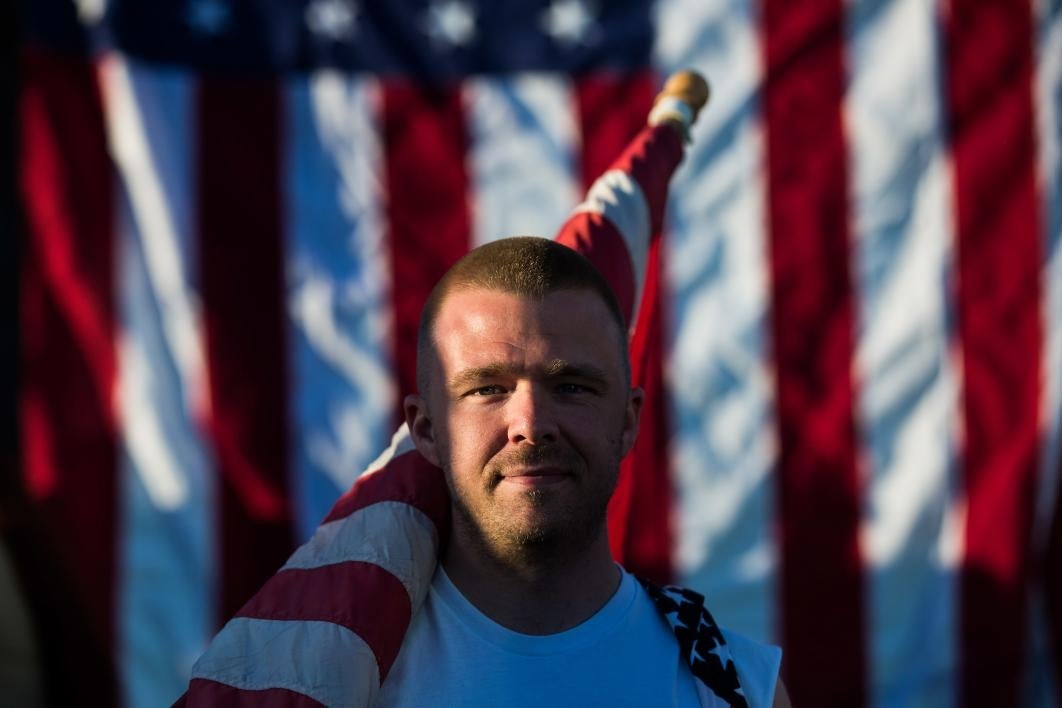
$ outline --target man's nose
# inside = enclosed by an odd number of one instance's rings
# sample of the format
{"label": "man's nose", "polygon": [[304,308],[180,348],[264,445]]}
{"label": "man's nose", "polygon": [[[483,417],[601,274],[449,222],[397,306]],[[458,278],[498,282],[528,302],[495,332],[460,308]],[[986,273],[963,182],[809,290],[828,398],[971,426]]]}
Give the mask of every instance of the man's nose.
{"label": "man's nose", "polygon": [[511,443],[544,444],[557,441],[558,430],[552,404],[547,393],[539,387],[534,385],[518,386],[507,404],[509,414],[508,427],[508,436]]}

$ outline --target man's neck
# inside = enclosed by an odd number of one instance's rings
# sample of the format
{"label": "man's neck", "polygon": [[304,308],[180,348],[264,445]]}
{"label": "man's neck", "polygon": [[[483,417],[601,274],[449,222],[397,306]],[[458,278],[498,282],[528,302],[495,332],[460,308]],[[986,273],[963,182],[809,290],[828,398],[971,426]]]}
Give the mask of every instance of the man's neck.
{"label": "man's neck", "polygon": [[494,621],[514,631],[535,635],[554,634],[571,628],[588,619],[607,603],[619,585],[621,573],[611,557],[604,528],[594,541],[578,554],[564,557],[551,556],[540,558],[531,553],[500,558],[483,550],[462,537],[461,530],[455,529],[442,561],[447,575],[462,594],[478,609]]}

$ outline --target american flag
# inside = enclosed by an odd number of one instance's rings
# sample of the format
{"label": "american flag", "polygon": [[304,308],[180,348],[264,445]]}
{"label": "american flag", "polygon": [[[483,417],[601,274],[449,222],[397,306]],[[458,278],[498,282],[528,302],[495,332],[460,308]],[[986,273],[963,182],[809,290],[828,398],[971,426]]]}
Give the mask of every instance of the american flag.
{"label": "american flag", "polygon": [[509,234],[553,234],[583,193],[642,125],[663,75],[693,65],[711,79],[714,94],[673,183],[665,236],[650,263],[642,310],[650,406],[639,444],[653,460],[613,503],[613,547],[630,568],[697,588],[724,626],[783,645],[785,678],[795,705],[976,706],[1057,704],[1062,677],[1062,42],[1062,2],[869,0],[741,3],[717,0],[484,2],[430,1],[37,0],[23,4],[18,172],[23,219],[19,305],[21,490],[27,502],[7,540],[37,637],[48,698],[57,703],[167,704],[185,689],[192,663],[218,628],[313,530],[342,492],[389,441],[401,393],[411,390],[416,315],[434,279],[471,246]]}

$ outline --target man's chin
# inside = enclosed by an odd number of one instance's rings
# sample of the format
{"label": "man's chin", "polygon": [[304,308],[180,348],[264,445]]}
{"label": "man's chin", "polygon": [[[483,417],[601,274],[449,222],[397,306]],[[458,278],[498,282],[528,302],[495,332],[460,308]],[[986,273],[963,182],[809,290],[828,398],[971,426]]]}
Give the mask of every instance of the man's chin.
{"label": "man's chin", "polygon": [[517,513],[511,514],[500,520],[497,526],[498,537],[517,547],[525,547],[549,545],[564,537],[564,530],[563,525],[541,513],[542,509],[531,509],[522,514]]}
{"label": "man's chin", "polygon": [[457,510],[469,529],[476,529],[482,551],[500,558],[534,563],[555,560],[581,553],[597,539],[603,531],[605,522],[605,507],[594,508],[572,503],[566,489],[551,490],[531,489],[515,494],[495,494],[489,507],[476,514],[459,505]]}
{"label": "man's chin", "polygon": [[490,526],[490,533],[493,542],[516,549],[523,548],[545,548],[564,541],[574,530],[569,528],[569,517],[563,508],[557,507],[541,499],[529,500],[524,499],[522,504],[505,506],[496,510],[494,521]]}
{"label": "man's chin", "polygon": [[552,533],[549,529],[541,527],[528,528],[516,530],[507,534],[510,544],[517,548],[524,549],[547,548],[552,546],[556,539],[556,534]]}
{"label": "man's chin", "polygon": [[569,518],[551,518],[551,515],[539,514],[532,518],[516,519],[515,515],[503,520],[496,528],[498,532],[497,539],[511,548],[531,552],[566,554],[583,547],[587,542],[588,530],[582,525],[572,525]]}

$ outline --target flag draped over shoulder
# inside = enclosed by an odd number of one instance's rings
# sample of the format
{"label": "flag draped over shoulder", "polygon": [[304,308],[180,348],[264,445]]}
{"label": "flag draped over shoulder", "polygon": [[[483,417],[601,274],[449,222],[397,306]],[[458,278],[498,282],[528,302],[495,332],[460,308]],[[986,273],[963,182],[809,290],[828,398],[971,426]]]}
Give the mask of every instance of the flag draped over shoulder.
{"label": "flag draped over shoulder", "polygon": [[[111,661],[115,673],[84,672],[103,703],[162,705],[179,696],[208,640],[306,539],[390,438],[401,394],[413,390],[416,318],[427,291],[448,265],[475,244],[512,234],[552,234],[641,127],[662,76],[688,64],[710,77],[714,95],[674,181],[663,238],[648,250],[633,363],[648,391],[645,427],[609,514],[612,549],[628,567],[702,591],[722,625],[784,646],[786,681],[795,705],[1045,705],[1062,678],[1062,496],[1062,3],[883,0],[735,3],[693,1],[414,2],[177,0],[149,3],[48,0],[23,4],[18,174],[23,215],[20,293],[20,485],[34,519],[34,543],[15,555],[46,667],[68,667],[62,652]],[[81,697],[57,679],[51,695]]]}

